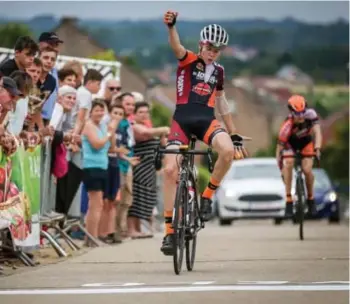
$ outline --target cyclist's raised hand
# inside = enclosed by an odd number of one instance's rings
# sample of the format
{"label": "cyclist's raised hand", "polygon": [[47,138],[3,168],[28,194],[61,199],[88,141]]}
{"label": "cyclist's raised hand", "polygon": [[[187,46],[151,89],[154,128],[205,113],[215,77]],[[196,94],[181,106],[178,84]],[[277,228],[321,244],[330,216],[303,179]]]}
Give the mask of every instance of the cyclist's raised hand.
{"label": "cyclist's raised hand", "polygon": [[164,15],[164,23],[169,27],[173,27],[175,25],[178,14],[177,12],[173,11],[169,11],[171,10],[167,11]]}
{"label": "cyclist's raised hand", "polygon": [[243,145],[243,138],[241,135],[237,134],[232,134],[231,137],[232,143],[233,141],[234,151],[234,159],[241,159],[245,157],[248,157],[248,153],[247,152]]}

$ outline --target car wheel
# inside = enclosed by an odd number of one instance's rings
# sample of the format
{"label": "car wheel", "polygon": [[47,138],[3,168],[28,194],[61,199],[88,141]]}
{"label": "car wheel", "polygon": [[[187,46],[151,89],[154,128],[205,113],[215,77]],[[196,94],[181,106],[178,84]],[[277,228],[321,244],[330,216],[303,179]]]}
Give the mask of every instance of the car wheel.
{"label": "car wheel", "polygon": [[219,219],[219,225],[222,226],[228,226],[232,224],[232,220],[224,219]]}
{"label": "car wheel", "polygon": [[281,225],[283,221],[283,219],[281,218],[275,218],[274,220],[274,224],[277,225]]}
{"label": "car wheel", "polygon": [[340,221],[340,214],[339,205],[335,212],[331,213],[330,217],[328,219],[329,223],[339,223]]}
{"label": "car wheel", "polygon": [[340,218],[339,214],[335,214],[331,216],[330,216],[328,220],[330,224],[331,223],[338,223],[340,222]]}

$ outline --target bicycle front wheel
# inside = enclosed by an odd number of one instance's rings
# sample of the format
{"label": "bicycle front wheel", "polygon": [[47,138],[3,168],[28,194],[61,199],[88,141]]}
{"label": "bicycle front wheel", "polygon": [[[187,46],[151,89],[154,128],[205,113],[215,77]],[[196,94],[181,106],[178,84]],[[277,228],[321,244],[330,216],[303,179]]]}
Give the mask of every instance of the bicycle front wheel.
{"label": "bicycle front wheel", "polygon": [[[199,227],[198,225],[200,222],[198,199],[196,191],[195,190],[194,197],[192,204],[192,210],[189,210],[190,220],[190,225],[186,228],[188,229],[185,242],[186,242],[186,262],[187,270],[192,272],[194,265],[196,253],[197,237],[197,232]],[[193,179],[192,182],[194,182]]]}
{"label": "bicycle front wheel", "polygon": [[174,231],[174,251],[173,260],[174,270],[177,275],[180,274],[182,266],[184,250],[185,246],[185,223],[187,200],[188,194],[186,184],[184,181],[180,181],[178,185],[174,207],[173,227]]}
{"label": "bicycle front wheel", "polygon": [[297,220],[299,224],[299,236],[300,240],[304,240],[304,217],[305,207],[304,209],[305,203],[305,193],[304,188],[303,181],[301,177],[298,177],[296,181],[297,205],[296,203],[296,214]]}

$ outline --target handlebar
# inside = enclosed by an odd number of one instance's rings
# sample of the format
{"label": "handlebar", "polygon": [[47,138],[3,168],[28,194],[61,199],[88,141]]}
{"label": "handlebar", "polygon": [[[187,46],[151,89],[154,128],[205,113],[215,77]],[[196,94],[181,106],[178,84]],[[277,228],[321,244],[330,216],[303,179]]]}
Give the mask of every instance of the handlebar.
{"label": "handlebar", "polygon": [[163,149],[157,148],[156,153],[156,161],[159,161],[160,158],[159,155],[166,154],[170,154],[189,155],[207,155],[208,157],[208,168],[210,173],[212,173],[214,168],[212,158],[212,153],[213,153],[211,148],[209,148],[205,151],[201,150],[189,150],[189,146],[187,145],[182,145],[178,147],[180,148],[178,149]]}

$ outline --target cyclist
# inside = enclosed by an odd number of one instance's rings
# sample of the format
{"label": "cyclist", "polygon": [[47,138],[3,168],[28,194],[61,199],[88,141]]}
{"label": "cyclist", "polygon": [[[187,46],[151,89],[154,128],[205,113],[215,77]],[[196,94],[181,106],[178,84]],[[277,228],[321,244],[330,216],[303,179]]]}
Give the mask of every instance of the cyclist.
{"label": "cyclist", "polygon": [[312,171],[313,163],[313,157],[320,158],[320,152],[322,141],[322,136],[318,116],[314,109],[308,107],[304,97],[299,95],[292,95],[288,101],[288,108],[290,113],[283,123],[280,129],[276,151],[276,157],[278,160],[278,164],[281,170],[286,189],[286,216],[293,216],[293,201],[291,193],[294,163],[294,154],[296,150],[300,150],[303,157],[302,164],[302,169],[306,179],[308,214],[310,215],[315,212],[315,207],[313,194],[314,176]]}
{"label": "cyclist", "polygon": [[[201,215],[204,221],[207,221],[212,211],[212,196],[230,167],[234,156],[241,159],[247,154],[242,144],[242,137],[236,131],[224,92],[224,68],[216,62],[222,49],[227,46],[229,37],[226,31],[220,25],[212,24],[203,28],[200,34],[199,49],[198,54],[185,49],[181,43],[175,25],[179,13],[171,11],[167,11],[164,16],[164,22],[168,27],[169,43],[178,60],[177,81],[177,102],[168,139],[167,149],[173,149],[182,144],[188,144],[190,135],[194,134],[198,139],[211,146],[218,152],[218,159],[215,165],[214,170],[207,187],[204,191],[201,198]],[[166,255],[173,255],[173,229],[171,225],[178,173],[178,160],[176,155],[167,154],[164,158],[164,200],[165,234],[161,250]],[[227,132],[221,125],[214,115],[214,108],[225,124]]]}

